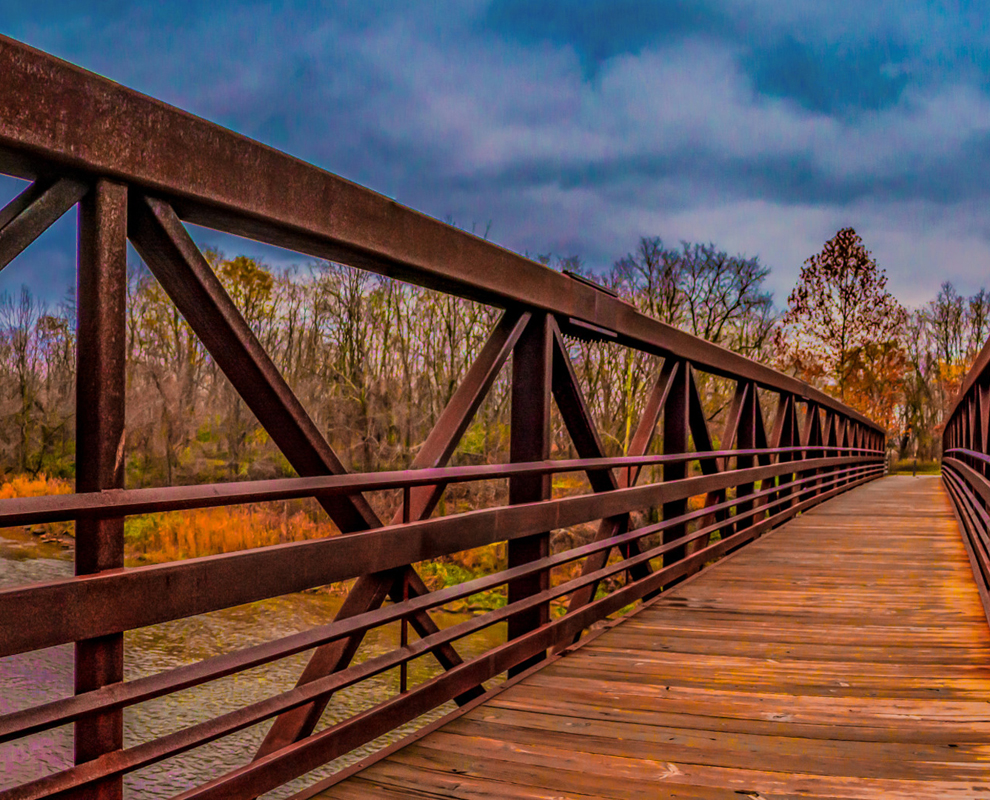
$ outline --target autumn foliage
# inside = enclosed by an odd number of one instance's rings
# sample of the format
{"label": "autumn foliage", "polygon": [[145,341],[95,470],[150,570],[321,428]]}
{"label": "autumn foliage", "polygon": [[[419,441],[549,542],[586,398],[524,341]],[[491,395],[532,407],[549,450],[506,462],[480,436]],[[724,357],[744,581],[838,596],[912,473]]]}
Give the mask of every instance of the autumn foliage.
{"label": "autumn foliage", "polygon": [[[965,298],[946,282],[932,301],[908,314],[887,289],[887,278],[854,229],[843,228],[806,262],[781,314],[764,285],[769,270],[758,258],[729,254],[712,244],[671,243],[649,236],[604,272],[591,272],[576,258],[539,257],[544,263],[598,283],[644,314],[757,360],[766,361],[829,392],[886,427],[902,456],[915,447],[922,458],[936,457],[941,420],[971,362],[990,334],[990,293],[984,290]],[[349,470],[406,468],[478,354],[501,310],[328,262],[278,269],[249,258],[205,253],[216,274],[291,388]],[[126,485],[131,488],[290,476],[293,470],[151,274],[137,263],[128,278]],[[69,492],[75,464],[75,310],[71,302],[50,309],[27,292],[0,296],[0,468],[18,476],[0,488],[0,497]],[[157,561],[223,552],[333,534],[332,526],[315,506],[274,505],[130,518],[126,527],[131,560]],[[575,370],[609,456],[625,453],[658,365],[659,357],[604,341],[567,340]],[[455,464],[505,461],[509,424],[508,370],[503,370],[452,457]],[[709,375],[698,379],[703,404],[715,430],[734,389],[732,382]],[[505,501],[473,486],[448,489],[440,514]],[[552,415],[552,454],[567,457],[572,445],[559,415]]]}
{"label": "autumn foliage", "polygon": [[887,289],[887,279],[853,228],[844,228],[826,243],[821,252],[809,258],[802,267],[798,283],[790,295],[775,338],[778,365],[821,387],[858,410],[889,428],[894,425],[906,364],[901,342],[907,313]]}

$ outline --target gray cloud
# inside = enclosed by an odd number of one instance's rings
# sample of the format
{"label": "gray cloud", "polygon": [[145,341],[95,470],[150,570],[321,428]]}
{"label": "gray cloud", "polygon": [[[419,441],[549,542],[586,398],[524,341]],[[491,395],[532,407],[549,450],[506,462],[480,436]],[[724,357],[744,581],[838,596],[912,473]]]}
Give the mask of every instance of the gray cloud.
{"label": "gray cloud", "polygon": [[587,77],[593,76],[603,61],[620,55],[635,54],[650,46],[659,46],[693,34],[723,35],[731,24],[720,8],[709,3],[686,0],[590,0],[579,3],[561,3],[554,0],[494,0],[484,14],[480,30],[532,44],[545,42],[573,48],[580,58]]}
{"label": "gray cloud", "polygon": [[[990,101],[986,89],[988,28],[975,6],[950,12],[899,3],[772,3],[765,0],[573,3],[498,0],[451,4],[335,3],[320,7],[291,2],[276,9],[267,3],[66,5],[14,3],[2,17],[2,31],[368,186],[436,217],[483,230],[490,219],[492,239],[517,251],[577,253],[598,269],[633,248],[639,234],[707,240],[763,257],[773,268],[778,295],[785,293],[801,262],[842,224],[858,227],[903,293],[928,284],[939,251],[956,254],[938,266],[939,276],[972,282],[982,268],[990,226],[981,210],[989,192],[982,176],[990,163]],[[31,257],[53,285],[71,283],[72,231],[63,227],[38,244]],[[294,257],[197,229],[196,236],[229,252],[245,250],[282,262]],[[12,267],[0,277],[0,290],[23,273]],[[923,234],[925,246],[912,248],[909,242]],[[43,256],[44,246],[69,257]]]}
{"label": "gray cloud", "polygon": [[790,99],[812,112],[844,116],[851,113],[883,110],[897,104],[910,80],[910,73],[905,64],[909,49],[891,41],[871,43],[868,47],[838,48],[806,44],[788,35],[772,45],[751,50],[740,62],[753,80],[755,91],[765,95]]}

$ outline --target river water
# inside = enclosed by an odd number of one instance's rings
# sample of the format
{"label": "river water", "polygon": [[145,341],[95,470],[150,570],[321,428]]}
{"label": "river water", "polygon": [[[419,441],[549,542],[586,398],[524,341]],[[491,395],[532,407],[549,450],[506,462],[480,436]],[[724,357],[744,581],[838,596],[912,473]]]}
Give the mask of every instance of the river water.
{"label": "river water", "polygon": [[[343,598],[319,593],[291,595],[132,631],[125,633],[125,680],[131,680],[314,627],[332,620]],[[307,652],[124,710],[125,748],[178,730],[292,688],[309,656]],[[164,798],[188,789],[249,761],[270,726],[270,721],[124,777],[126,798]],[[66,645],[0,659],[0,715],[71,695],[73,647]],[[19,530],[0,530],[0,589],[51,580],[72,575],[72,554],[56,544],[46,544]],[[0,791],[69,767],[72,762],[72,725],[0,745]],[[398,676],[394,671],[337,693],[321,722],[321,728],[360,712],[396,693]],[[452,703],[265,796],[279,799],[352,763],[453,708]],[[369,633],[357,660],[382,654],[398,646],[398,626]],[[457,645],[465,658],[497,644],[505,632],[494,628]],[[410,686],[440,671],[429,655],[410,664]],[[465,615],[437,614],[436,619],[441,628],[464,620]]]}

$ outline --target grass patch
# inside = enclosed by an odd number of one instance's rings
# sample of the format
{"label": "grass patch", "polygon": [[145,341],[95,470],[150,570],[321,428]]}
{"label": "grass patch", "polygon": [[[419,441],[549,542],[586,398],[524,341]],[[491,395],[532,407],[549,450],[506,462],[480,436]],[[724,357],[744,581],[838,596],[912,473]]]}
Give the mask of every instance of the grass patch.
{"label": "grass patch", "polygon": [[890,474],[911,474],[916,471],[916,474],[928,474],[935,475],[940,474],[942,468],[938,460],[917,460],[913,459],[902,459],[895,462]]}

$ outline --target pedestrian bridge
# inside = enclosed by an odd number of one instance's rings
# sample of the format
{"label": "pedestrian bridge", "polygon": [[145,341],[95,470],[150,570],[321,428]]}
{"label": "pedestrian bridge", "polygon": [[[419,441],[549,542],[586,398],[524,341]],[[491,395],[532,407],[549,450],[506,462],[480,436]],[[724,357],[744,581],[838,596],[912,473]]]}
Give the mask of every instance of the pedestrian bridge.
{"label": "pedestrian bridge", "polygon": [[[945,421],[942,477],[886,477],[885,430],[860,413],[801,381],[663,324],[586,279],[553,271],[314,167],[0,36],[0,172],[29,182],[0,213],[0,269],[67,212],[79,209],[75,494],[0,500],[0,528],[75,521],[74,575],[0,589],[0,666],[30,654],[71,650],[72,689],[22,704],[0,686],[0,798],[87,797],[255,798],[271,797],[972,797],[990,791],[986,738],[990,705],[988,649],[990,350],[984,348]],[[402,471],[351,473],[279,371],[189,233],[190,223],[377,273],[499,309],[500,316],[429,434]],[[127,249],[131,244],[298,476],[279,480],[126,489]],[[126,516],[313,497],[340,535],[160,564],[124,567],[124,521]],[[125,678],[129,633],[220,612],[329,585],[349,592],[334,619],[245,647],[236,635],[219,656],[171,659],[150,673]],[[575,362],[586,344],[652,365],[621,455],[606,447]],[[452,464],[458,444],[503,371],[512,413],[505,464]],[[142,709],[234,680],[263,694],[231,707],[201,702],[196,720],[177,714],[162,731],[131,727]],[[418,569],[425,562],[492,545],[504,548],[505,560],[489,573],[430,592]],[[503,502],[446,514],[439,502],[451,485],[487,482],[508,488]],[[495,592],[505,603],[452,624],[439,612],[457,602]],[[289,686],[272,679],[272,666],[305,658]],[[394,646],[368,651],[365,637],[380,630],[395,632]],[[349,688],[376,687],[360,708],[341,701]],[[555,491],[553,477],[578,475],[578,493]],[[52,750],[57,735],[72,742],[67,754]],[[585,533],[552,541],[554,531]]]}
{"label": "pedestrian bridge", "polygon": [[325,798],[474,797],[509,798],[604,797],[610,798],[853,797],[861,798],[978,797],[990,790],[990,631],[952,504],[938,477],[886,477],[823,504],[584,640],[579,646],[518,678],[477,706],[463,710],[413,743],[402,745],[318,795]]}

